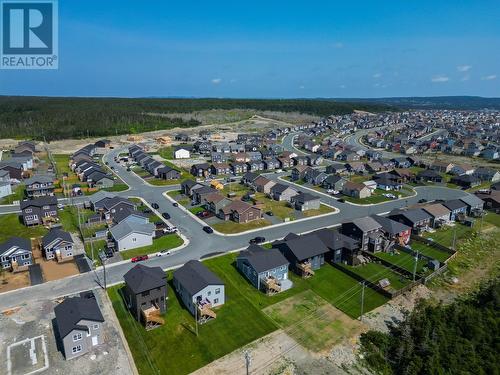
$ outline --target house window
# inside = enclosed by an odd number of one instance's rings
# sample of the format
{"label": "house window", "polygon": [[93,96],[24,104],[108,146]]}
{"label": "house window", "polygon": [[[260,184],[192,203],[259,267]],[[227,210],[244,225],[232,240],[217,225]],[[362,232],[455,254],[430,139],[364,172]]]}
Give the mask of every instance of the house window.
{"label": "house window", "polygon": [[81,350],[82,352],[82,346],[80,345],[78,345],[72,348],[72,353],[75,354],[80,352]]}
{"label": "house window", "polygon": [[208,291],[207,295],[210,296],[211,295],[211,291]]}
{"label": "house window", "polygon": [[220,288],[216,288],[218,289],[215,289],[215,294],[220,294]]}
{"label": "house window", "polygon": [[30,258],[30,254],[23,254],[21,257],[22,260],[25,260]]}
{"label": "house window", "polygon": [[99,324],[94,324],[92,328],[95,330],[99,329]]}
{"label": "house window", "polygon": [[31,213],[32,211],[32,209],[30,208],[26,209],[25,208],[25,213]]}
{"label": "house window", "polygon": [[138,240],[134,237],[133,239],[132,237],[132,241],[135,242]]}
{"label": "house window", "polygon": [[82,339],[82,334],[80,333],[76,333],[78,334],[74,334],[73,337],[73,341],[75,342]]}
{"label": "house window", "polygon": [[217,298],[214,299],[214,304],[217,304],[219,301],[219,299]]}

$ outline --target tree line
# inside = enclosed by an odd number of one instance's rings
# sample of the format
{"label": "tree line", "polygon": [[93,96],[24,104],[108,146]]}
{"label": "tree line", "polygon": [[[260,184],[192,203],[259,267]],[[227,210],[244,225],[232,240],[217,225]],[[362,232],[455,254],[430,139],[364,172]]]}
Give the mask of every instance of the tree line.
{"label": "tree line", "polygon": [[201,124],[198,120],[175,118],[164,116],[151,116],[150,113],[188,113],[211,109],[249,109],[259,111],[297,112],[320,116],[352,113],[355,109],[374,112],[386,111],[394,108],[385,105],[362,103],[340,103],[328,100],[286,99],[282,100],[270,99],[173,99],[141,98],[69,98],[45,97],[18,97],[0,96],[0,138],[27,138],[52,140],[93,136],[105,136],[143,132],[181,127],[194,127]]}

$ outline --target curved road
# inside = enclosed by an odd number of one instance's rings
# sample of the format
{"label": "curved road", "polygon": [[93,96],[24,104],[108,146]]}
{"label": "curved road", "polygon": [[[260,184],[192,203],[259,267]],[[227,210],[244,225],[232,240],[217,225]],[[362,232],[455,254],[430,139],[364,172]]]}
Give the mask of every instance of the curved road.
{"label": "curved road", "polygon": [[[255,236],[256,232],[237,235],[225,236],[214,233],[209,235],[202,230],[202,224],[180,208],[173,207],[172,201],[163,196],[164,192],[179,189],[179,185],[165,186],[154,186],[146,183],[133,172],[129,172],[121,165],[113,161],[114,157],[127,148],[123,147],[113,150],[102,158],[113,167],[114,173],[122,179],[130,188],[126,191],[115,193],[124,197],[139,197],[145,199],[150,204],[154,202],[159,205],[159,212],[168,212],[171,217],[169,221],[176,225],[189,242],[185,247],[167,256],[159,257],[153,257],[143,263],[149,266],[159,266],[165,269],[177,267],[192,259],[199,259],[213,255],[238,250],[248,246],[249,240]],[[364,206],[359,206],[347,203],[340,203],[335,199],[325,194],[320,194],[322,202],[337,208],[338,212],[327,215],[264,228],[258,230],[258,235],[263,236],[269,241],[280,239],[290,232],[302,233],[321,228],[334,226],[354,218],[375,214],[385,213],[395,208],[414,203],[419,199],[424,198],[429,200],[457,198],[469,194],[462,191],[440,187],[419,187],[418,192],[418,197],[411,197],[405,200],[391,201],[376,205]],[[102,283],[104,270],[100,267],[94,271],[1,294],[0,303],[0,311],[10,307],[25,303],[33,299],[50,297],[54,298],[98,287]],[[123,262],[107,266],[107,281],[108,285],[121,282],[125,273],[134,265],[129,262]],[[282,141],[287,150],[294,135],[287,135]],[[267,177],[276,180],[284,173],[268,173]],[[3,207],[10,212],[16,209],[16,206]],[[280,182],[292,185],[288,181],[280,180]],[[304,190],[308,188],[299,187]]]}

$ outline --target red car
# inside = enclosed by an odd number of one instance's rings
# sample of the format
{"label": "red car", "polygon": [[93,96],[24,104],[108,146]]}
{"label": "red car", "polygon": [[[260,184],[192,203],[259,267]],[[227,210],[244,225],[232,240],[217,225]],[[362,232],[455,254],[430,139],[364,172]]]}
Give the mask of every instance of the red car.
{"label": "red car", "polygon": [[134,263],[146,260],[148,259],[148,255],[140,255],[142,256],[133,257],[131,260],[132,263]]}

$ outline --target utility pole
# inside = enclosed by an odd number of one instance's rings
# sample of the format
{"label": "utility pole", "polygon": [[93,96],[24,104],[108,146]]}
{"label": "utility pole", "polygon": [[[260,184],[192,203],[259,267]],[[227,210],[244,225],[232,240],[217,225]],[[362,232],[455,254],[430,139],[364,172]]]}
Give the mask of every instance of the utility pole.
{"label": "utility pole", "polygon": [[198,311],[198,306],[196,303],[195,308],[195,328],[197,338],[198,336],[198,316],[197,309]]}
{"label": "utility pole", "polygon": [[455,224],[453,237],[452,248],[454,250],[456,250],[455,245],[456,247],[456,224]]}
{"label": "utility pole", "polygon": [[415,254],[415,260],[413,270],[413,281],[415,281],[416,277],[417,266],[418,262],[419,255],[419,251],[418,248]]}
{"label": "utility pole", "polygon": [[365,287],[365,281],[361,282],[362,287],[361,294],[361,309],[360,320],[361,322],[363,317],[364,311],[364,305]]}
{"label": "utility pole", "polygon": [[244,353],[246,369],[246,375],[249,375],[249,369],[251,361],[251,359],[250,355],[248,351],[245,351]]}

